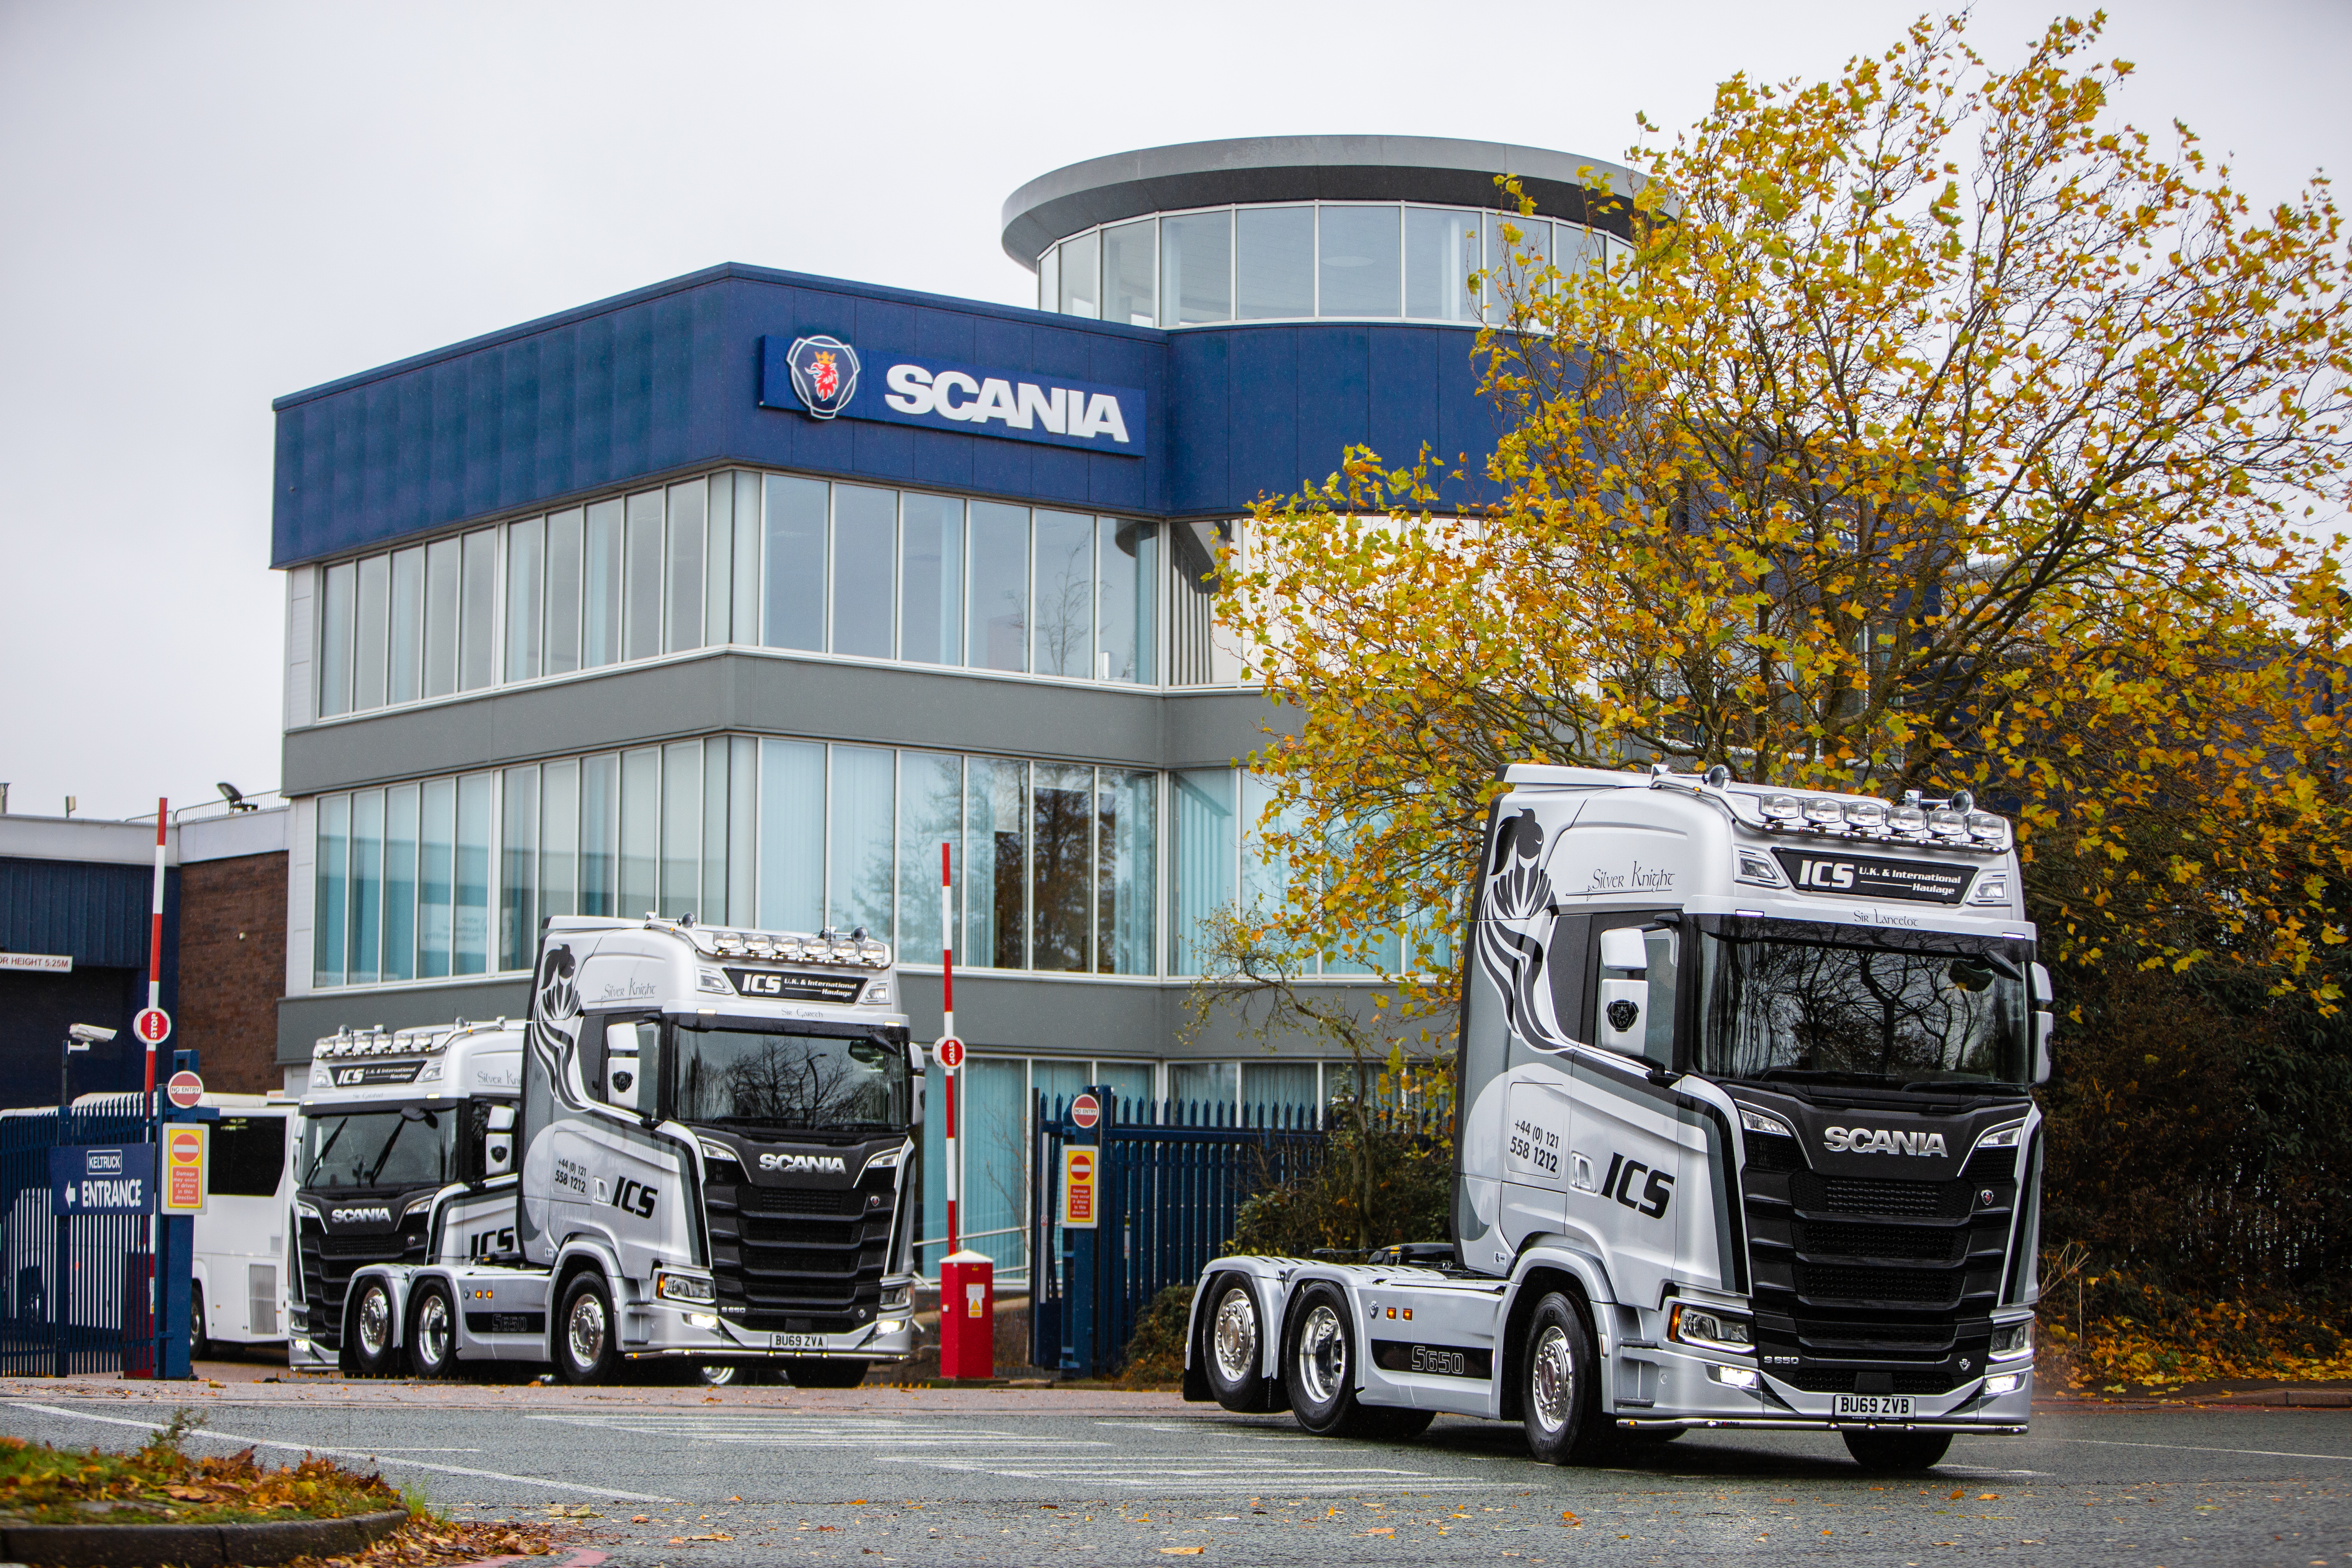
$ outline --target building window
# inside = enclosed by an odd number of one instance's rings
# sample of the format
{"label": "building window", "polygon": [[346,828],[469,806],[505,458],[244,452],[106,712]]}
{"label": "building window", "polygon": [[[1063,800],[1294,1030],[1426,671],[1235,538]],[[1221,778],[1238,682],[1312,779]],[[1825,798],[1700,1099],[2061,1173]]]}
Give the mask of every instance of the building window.
{"label": "building window", "polygon": [[1130,684],[1155,684],[1160,666],[1161,528],[1154,523],[846,483],[730,471],[325,567],[318,655],[319,713],[323,719],[729,644]]}
{"label": "building window", "polygon": [[314,984],[323,987],[528,971],[544,916],[665,914],[782,930],[856,929],[898,945],[902,963],[937,963],[941,942],[940,846],[949,847],[951,880],[946,900],[961,966],[1129,975],[1157,973],[1160,774],[1148,771],[742,736],[719,736],[324,796],[317,804]]}
{"label": "building window", "polygon": [[[1484,307],[1476,281],[1481,273],[1498,273],[1506,283],[1525,284],[1555,264],[1565,277],[1622,261],[1632,247],[1617,237],[1584,226],[1508,213],[1387,203],[1308,203],[1213,208],[1134,220],[1067,237],[1038,258],[1040,310],[1173,329],[1255,320],[1399,318],[1475,326],[1492,307],[1493,288]],[[1507,223],[1520,237],[1508,243],[1501,230]],[[1156,272],[1146,272],[1146,258],[1157,258]]]}

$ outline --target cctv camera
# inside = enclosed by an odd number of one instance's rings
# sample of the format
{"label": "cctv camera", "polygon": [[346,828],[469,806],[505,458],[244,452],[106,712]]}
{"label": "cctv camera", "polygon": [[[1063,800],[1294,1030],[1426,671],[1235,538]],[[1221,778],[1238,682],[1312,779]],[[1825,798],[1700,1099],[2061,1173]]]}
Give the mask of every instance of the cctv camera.
{"label": "cctv camera", "polygon": [[74,1024],[69,1026],[69,1035],[73,1039],[91,1043],[101,1043],[110,1041],[115,1037],[117,1031],[111,1028],[82,1024]]}

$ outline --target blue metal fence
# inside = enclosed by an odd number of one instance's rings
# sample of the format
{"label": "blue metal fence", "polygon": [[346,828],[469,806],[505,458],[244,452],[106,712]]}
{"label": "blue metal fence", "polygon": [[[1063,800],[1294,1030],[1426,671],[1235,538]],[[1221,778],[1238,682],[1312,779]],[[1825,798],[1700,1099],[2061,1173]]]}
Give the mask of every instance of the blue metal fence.
{"label": "blue metal fence", "polygon": [[[11,1113],[0,1122],[0,1375],[40,1375],[116,1373],[133,1377],[187,1376],[187,1321],[193,1222],[145,1215],[52,1215],[50,1151],[63,1145],[137,1144],[155,1142],[155,1125],[143,1113],[142,1094],[87,1096],[61,1118],[55,1110]],[[163,1273],[156,1274],[154,1241],[160,1232],[164,1244]]]}
{"label": "blue metal fence", "polygon": [[[1323,1156],[1325,1135],[1312,1106],[1234,1107],[1228,1103],[1162,1102],[1119,1099],[1104,1085],[1091,1090],[1105,1110],[1094,1129],[1081,1129],[1069,1119],[1069,1101],[1036,1097],[1032,1225],[1032,1363],[1082,1376],[1101,1375],[1112,1369],[1151,1298],[1171,1284],[1189,1284],[1234,1234],[1240,1206],[1252,1193],[1303,1176]],[[1099,1151],[1098,1225],[1091,1230],[1064,1228],[1057,1215],[1063,1148],[1069,1144],[1091,1145]]]}

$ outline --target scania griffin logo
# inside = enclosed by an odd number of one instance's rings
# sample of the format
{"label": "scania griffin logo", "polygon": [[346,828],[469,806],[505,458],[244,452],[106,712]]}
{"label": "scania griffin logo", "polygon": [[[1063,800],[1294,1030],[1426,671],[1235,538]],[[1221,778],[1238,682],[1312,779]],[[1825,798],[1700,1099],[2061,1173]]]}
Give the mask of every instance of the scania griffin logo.
{"label": "scania griffin logo", "polygon": [[1823,1146],[1832,1152],[1874,1153],[1945,1156],[1948,1152],[1945,1138],[1941,1133],[1830,1127],[1823,1131]]}
{"label": "scania griffin logo", "polygon": [[793,389],[811,416],[819,419],[832,419],[848,404],[856,390],[860,369],[859,360],[851,346],[831,336],[818,335],[796,339],[786,356]]}
{"label": "scania griffin logo", "polygon": [[339,1225],[373,1221],[388,1224],[392,1216],[387,1205],[339,1208],[330,1211],[330,1222]]}
{"label": "scania griffin logo", "polygon": [[760,1165],[762,1170],[845,1173],[845,1160],[839,1156],[767,1153],[760,1156]]}

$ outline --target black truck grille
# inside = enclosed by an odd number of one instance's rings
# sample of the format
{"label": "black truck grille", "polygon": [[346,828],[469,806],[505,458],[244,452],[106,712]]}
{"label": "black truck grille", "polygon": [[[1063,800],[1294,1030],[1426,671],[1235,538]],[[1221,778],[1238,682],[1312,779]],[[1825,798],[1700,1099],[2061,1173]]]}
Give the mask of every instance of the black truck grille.
{"label": "black truck grille", "polygon": [[1782,1145],[1765,1160],[1748,1159],[1744,1182],[1759,1350],[1771,1376],[1805,1391],[1934,1394],[1960,1386],[1982,1373],[2017,1195],[2014,1150],[1981,1151],[1957,1178],[1947,1181],[1824,1175],[1806,1169],[1792,1140],[1751,1138],[1749,1142]]}
{"label": "black truck grille", "polygon": [[715,1163],[707,1196],[712,1265],[720,1312],[733,1324],[757,1331],[841,1333],[872,1322],[878,1309],[896,1210],[895,1169],[876,1170],[849,1188],[769,1187],[722,1179],[741,1168]]}
{"label": "black truck grille", "polygon": [[329,1235],[319,1219],[305,1215],[300,1218],[299,1240],[303,1298],[301,1325],[312,1342],[330,1351],[341,1350],[344,1306],[352,1278],[360,1268],[377,1263],[421,1264],[425,1261],[427,1215],[422,1212],[407,1215],[394,1232]]}

